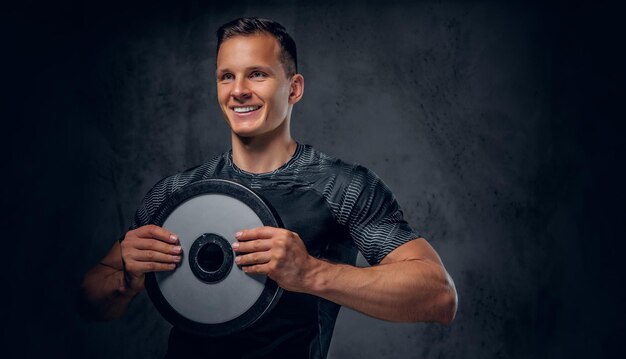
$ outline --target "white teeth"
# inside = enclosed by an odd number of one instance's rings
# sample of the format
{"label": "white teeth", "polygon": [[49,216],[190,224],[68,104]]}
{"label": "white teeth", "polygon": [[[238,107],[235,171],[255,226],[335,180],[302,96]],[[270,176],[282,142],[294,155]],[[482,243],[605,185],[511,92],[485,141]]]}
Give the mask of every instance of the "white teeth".
{"label": "white teeth", "polygon": [[238,113],[244,113],[254,111],[261,107],[259,106],[247,106],[243,107],[234,107],[233,110]]}

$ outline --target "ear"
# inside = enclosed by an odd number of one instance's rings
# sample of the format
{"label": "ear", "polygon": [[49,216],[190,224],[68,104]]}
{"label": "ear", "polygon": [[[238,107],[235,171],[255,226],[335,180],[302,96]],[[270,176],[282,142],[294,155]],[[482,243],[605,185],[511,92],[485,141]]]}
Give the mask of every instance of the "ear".
{"label": "ear", "polygon": [[300,74],[295,74],[291,79],[290,91],[289,98],[289,104],[294,104],[298,102],[302,97],[304,93],[304,77]]}

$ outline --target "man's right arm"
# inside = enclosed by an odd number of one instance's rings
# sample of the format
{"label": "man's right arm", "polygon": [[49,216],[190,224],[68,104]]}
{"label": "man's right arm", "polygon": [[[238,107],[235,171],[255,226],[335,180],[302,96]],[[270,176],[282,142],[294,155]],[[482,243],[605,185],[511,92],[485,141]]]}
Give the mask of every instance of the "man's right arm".
{"label": "man's right arm", "polygon": [[102,260],[86,273],[82,283],[81,311],[85,317],[97,320],[109,320],[121,317],[134,297],[143,290],[145,273],[149,272],[174,270],[180,261],[182,252],[177,236],[163,228],[153,225],[147,225],[127,232],[123,241],[115,243],[109,252]]}

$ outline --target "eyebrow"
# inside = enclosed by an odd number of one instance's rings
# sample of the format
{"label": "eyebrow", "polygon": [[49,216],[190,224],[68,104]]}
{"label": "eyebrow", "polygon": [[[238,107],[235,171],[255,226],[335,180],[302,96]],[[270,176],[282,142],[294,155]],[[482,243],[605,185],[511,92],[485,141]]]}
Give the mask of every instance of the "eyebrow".
{"label": "eyebrow", "polygon": [[[269,73],[274,74],[274,70],[271,67],[267,66],[250,66],[252,67],[245,68],[245,72],[260,71],[266,72]],[[228,68],[225,68],[221,69],[216,69],[216,76],[220,74],[233,72]]]}

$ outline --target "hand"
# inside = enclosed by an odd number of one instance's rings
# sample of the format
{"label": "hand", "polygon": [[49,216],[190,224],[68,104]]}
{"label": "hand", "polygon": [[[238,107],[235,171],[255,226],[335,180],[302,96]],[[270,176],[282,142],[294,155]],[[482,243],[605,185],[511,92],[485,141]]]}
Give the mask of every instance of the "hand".
{"label": "hand", "polygon": [[135,294],[144,288],[144,278],[146,272],[166,271],[175,269],[181,258],[182,249],[179,245],[178,237],[174,234],[161,227],[154,225],[147,225],[127,232],[125,238],[120,244],[122,261],[124,273],[124,281],[125,287],[122,292],[130,292]]}
{"label": "hand", "polygon": [[233,249],[238,254],[235,260],[237,264],[242,266],[244,272],[252,274],[265,274],[273,280],[277,282],[279,286],[287,290],[299,292],[306,292],[309,287],[317,260],[308,254],[304,244],[298,234],[284,229],[272,227],[259,227],[254,229],[242,230],[235,235],[238,242],[233,243]]}

